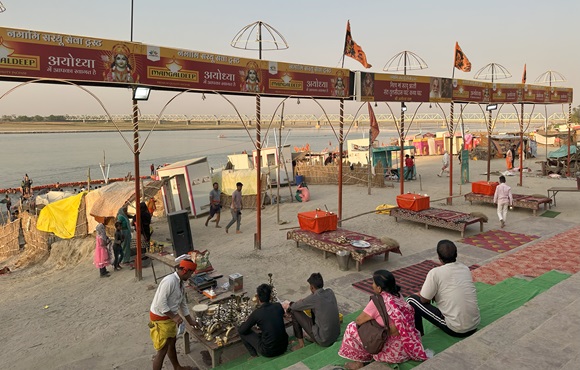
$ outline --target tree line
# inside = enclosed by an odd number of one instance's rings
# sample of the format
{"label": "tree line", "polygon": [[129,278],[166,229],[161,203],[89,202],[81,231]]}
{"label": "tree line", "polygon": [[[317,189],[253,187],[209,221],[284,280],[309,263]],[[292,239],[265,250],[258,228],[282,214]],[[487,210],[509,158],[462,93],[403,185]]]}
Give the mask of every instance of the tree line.
{"label": "tree line", "polygon": [[62,122],[66,121],[66,115],[54,115],[44,116],[36,115],[32,116],[22,115],[4,115],[1,117],[1,121],[6,122]]}

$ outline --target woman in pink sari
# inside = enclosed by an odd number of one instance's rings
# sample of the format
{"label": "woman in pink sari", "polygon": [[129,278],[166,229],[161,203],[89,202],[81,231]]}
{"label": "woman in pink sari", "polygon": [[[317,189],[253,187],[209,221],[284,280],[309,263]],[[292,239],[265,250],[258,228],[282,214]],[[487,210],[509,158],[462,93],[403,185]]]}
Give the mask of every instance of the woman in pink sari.
{"label": "woman in pink sari", "polygon": [[422,361],[428,358],[422,345],[419,331],[414,327],[414,310],[403,298],[399,293],[400,288],[396,283],[393,273],[386,270],[378,270],[373,273],[373,289],[376,294],[383,298],[389,318],[389,335],[384,347],[378,354],[372,355],[365,350],[358,334],[358,326],[370,320],[375,319],[379,325],[385,325],[372,299],[355,321],[348,324],[343,339],[341,347],[338,353],[341,357],[355,361],[344,365],[348,369],[360,369],[365,363],[373,361],[392,363],[400,363],[410,360]]}
{"label": "woman in pink sari", "polygon": [[108,277],[109,273],[105,267],[110,264],[109,252],[108,249],[109,239],[106,234],[105,227],[102,223],[98,223],[96,227],[96,244],[94,256],[94,265],[99,269],[100,273],[100,277]]}

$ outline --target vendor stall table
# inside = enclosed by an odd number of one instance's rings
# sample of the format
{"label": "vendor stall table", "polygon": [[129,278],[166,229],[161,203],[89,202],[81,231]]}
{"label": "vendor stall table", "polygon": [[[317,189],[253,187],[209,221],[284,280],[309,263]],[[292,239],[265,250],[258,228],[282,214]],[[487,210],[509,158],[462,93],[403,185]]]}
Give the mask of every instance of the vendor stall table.
{"label": "vendor stall table", "polygon": [[[542,204],[544,209],[547,209],[551,204],[553,200],[548,197],[535,197],[527,195],[517,194],[513,194],[513,207],[531,209],[535,217]],[[489,203],[494,204],[494,195],[488,195],[469,193],[464,196],[466,201],[470,201],[471,205],[473,201],[485,203]]]}
{"label": "vendor stall table", "polygon": [[326,231],[331,231],[337,229],[337,215],[333,213],[319,210],[313,211],[298,213],[298,219],[300,227],[303,230],[311,231],[317,233],[322,233]]}
{"label": "vendor stall table", "polygon": [[[335,253],[339,251],[346,250],[351,251],[351,256],[356,263],[357,271],[360,271],[360,266],[365,259],[377,255],[384,254],[384,260],[387,261],[389,252],[393,252],[401,254],[399,246],[395,247],[386,245],[379,239],[375,237],[340,228],[319,234],[314,232],[296,229],[287,232],[287,240],[291,239],[296,241],[297,248],[300,242],[322,250],[324,258],[327,258],[327,252]],[[341,242],[341,237],[354,241],[362,240],[370,244],[368,248],[358,248],[350,244],[350,242]]]}
{"label": "vendor stall table", "polygon": [[[157,284],[157,281],[170,274],[179,266],[179,262],[175,262],[174,256],[168,253],[151,253],[147,252],[149,253],[145,253],[145,256],[151,259],[151,267],[155,283]],[[154,266],[155,261],[159,262],[169,267],[173,270],[169,273],[159,277],[157,277],[156,272]]]}
{"label": "vendor stall table", "polygon": [[409,193],[406,194],[401,194],[396,197],[397,204],[399,208],[408,209],[414,211],[419,211],[430,208],[430,197],[425,195]]}
{"label": "vendor stall table", "polygon": [[[222,353],[228,348],[236,344],[241,343],[241,339],[237,330],[238,329],[234,329],[230,332],[227,343],[223,343],[220,347],[214,340],[208,341],[205,337],[203,331],[193,327],[184,319],[184,322],[186,326],[186,330],[184,334],[184,350],[185,354],[189,354],[191,350],[190,347],[191,337],[195,338],[194,342],[198,342],[207,349],[211,357],[211,368],[214,368],[220,364]],[[291,320],[285,316],[284,319],[284,323],[286,327],[290,327],[292,324]],[[212,304],[220,302],[219,298],[218,300],[212,302]]]}
{"label": "vendor stall table", "polygon": [[549,198],[553,199],[554,205],[555,207],[556,205],[556,194],[559,192],[580,192],[580,189],[576,187],[577,188],[571,187],[553,187],[548,189],[547,188],[548,196]]}
{"label": "vendor stall table", "polygon": [[394,217],[397,223],[399,218],[413,221],[421,223],[424,223],[427,229],[431,226],[435,226],[460,231],[461,233],[461,237],[463,237],[467,226],[478,222],[480,223],[480,231],[483,231],[483,218],[472,216],[469,214],[445,209],[431,208],[417,212],[411,210],[399,208],[395,208],[390,211],[390,216]]}

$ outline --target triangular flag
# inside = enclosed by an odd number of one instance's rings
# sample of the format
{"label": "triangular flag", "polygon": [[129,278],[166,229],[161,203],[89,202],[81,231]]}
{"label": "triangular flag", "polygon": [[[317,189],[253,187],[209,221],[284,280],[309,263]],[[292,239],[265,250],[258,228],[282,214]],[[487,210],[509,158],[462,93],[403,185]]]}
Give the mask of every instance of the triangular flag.
{"label": "triangular flag", "polygon": [[522,78],[522,84],[525,84],[527,80],[527,77],[526,64],[524,64],[524,68]]}
{"label": "triangular flag", "polygon": [[471,70],[471,63],[463,52],[461,48],[459,46],[457,41],[455,47],[455,52],[454,67],[464,72],[470,72]]}
{"label": "triangular flag", "polygon": [[350,28],[350,23],[351,22],[347,21],[347,27],[345,41],[344,51],[344,55],[348,56],[358,61],[366,68],[370,68],[373,66],[367,62],[366,55],[362,49],[352,38]]}
{"label": "triangular flag", "polygon": [[378,136],[380,132],[377,120],[371,105],[369,102],[367,102],[369,114],[370,126],[370,132],[371,144],[373,143]]}

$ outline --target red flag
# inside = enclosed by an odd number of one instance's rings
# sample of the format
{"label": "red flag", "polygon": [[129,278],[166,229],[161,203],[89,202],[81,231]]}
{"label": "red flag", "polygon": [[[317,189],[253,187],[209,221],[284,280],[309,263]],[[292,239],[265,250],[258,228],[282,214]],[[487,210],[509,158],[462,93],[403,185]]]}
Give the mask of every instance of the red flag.
{"label": "red flag", "polygon": [[459,47],[458,42],[456,42],[455,49],[455,53],[454,64],[455,68],[456,68],[464,72],[470,72],[471,70],[471,63],[463,52],[461,48]]}
{"label": "red flag", "polygon": [[367,103],[369,112],[370,128],[370,132],[371,144],[373,143],[378,136],[380,132],[377,120],[371,105],[368,101]]}
{"label": "red flag", "polygon": [[524,64],[524,68],[522,78],[522,84],[525,84],[527,80],[527,77],[526,64]]}
{"label": "red flag", "polygon": [[370,68],[373,66],[367,62],[366,55],[360,46],[354,42],[351,35],[350,27],[350,23],[351,22],[347,21],[347,27],[345,41],[344,51],[344,55],[348,56],[358,61],[366,68]]}

